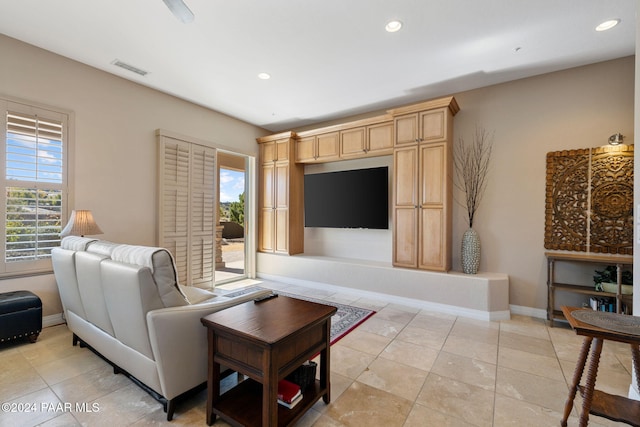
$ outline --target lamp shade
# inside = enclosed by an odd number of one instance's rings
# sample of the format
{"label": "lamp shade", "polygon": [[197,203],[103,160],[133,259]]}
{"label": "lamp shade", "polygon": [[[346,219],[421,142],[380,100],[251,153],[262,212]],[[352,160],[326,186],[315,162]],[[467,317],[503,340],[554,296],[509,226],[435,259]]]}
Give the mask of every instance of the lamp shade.
{"label": "lamp shade", "polygon": [[67,224],[60,234],[61,237],[72,235],[80,236],[89,235],[103,234],[102,230],[97,226],[90,210],[73,210]]}

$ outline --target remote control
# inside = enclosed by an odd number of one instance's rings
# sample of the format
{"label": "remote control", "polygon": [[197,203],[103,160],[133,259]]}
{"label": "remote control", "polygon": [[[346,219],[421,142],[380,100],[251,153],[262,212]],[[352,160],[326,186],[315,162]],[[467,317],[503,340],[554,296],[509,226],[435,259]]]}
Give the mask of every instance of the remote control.
{"label": "remote control", "polygon": [[277,297],[278,297],[278,294],[274,293],[273,293],[262,296],[261,296],[255,299],[254,298],[254,303],[258,303],[267,300]]}

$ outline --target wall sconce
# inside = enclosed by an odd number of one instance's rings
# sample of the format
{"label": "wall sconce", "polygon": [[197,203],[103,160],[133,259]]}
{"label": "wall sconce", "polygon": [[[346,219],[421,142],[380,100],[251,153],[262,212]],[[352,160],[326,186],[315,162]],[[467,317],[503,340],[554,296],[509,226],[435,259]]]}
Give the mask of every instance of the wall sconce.
{"label": "wall sconce", "polygon": [[624,136],[622,134],[618,133],[611,135],[608,140],[608,143],[611,145],[619,145],[623,143]]}
{"label": "wall sconce", "polygon": [[103,234],[102,230],[98,226],[95,221],[90,210],[73,210],[67,224],[60,234],[61,237],[72,235],[80,236],[89,235]]}

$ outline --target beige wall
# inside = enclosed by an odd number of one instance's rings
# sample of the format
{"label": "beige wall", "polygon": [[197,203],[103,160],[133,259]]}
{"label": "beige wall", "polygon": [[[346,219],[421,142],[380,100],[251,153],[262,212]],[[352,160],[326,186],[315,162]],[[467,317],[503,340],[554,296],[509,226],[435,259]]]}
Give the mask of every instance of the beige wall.
{"label": "beige wall", "polygon": [[[197,138],[233,151],[254,155],[258,152],[255,138],[268,133],[259,128],[131,82],[46,51],[0,35],[0,95],[9,96],[66,109],[75,112],[75,157],[73,161],[75,169],[75,207],[92,210],[97,222],[104,232],[103,239],[134,244],[156,244],[156,153],[155,130],[160,128]],[[31,289],[42,298],[45,316],[62,312],[53,277],[49,275],[36,278],[1,280],[0,290]]]}
{"label": "beige wall", "polygon": [[[568,70],[461,93],[455,95],[461,109],[455,120],[454,137],[470,138],[476,122],[495,133],[494,154],[492,160],[492,169],[485,196],[473,225],[481,236],[482,254],[480,270],[507,273],[510,277],[510,304],[546,309],[546,269],[544,239],[546,152],[606,145],[609,136],[619,131],[626,136],[625,142],[632,143],[634,139],[634,56],[621,59]],[[459,242],[466,227],[464,211],[458,205],[454,209],[454,266],[459,266]]]}

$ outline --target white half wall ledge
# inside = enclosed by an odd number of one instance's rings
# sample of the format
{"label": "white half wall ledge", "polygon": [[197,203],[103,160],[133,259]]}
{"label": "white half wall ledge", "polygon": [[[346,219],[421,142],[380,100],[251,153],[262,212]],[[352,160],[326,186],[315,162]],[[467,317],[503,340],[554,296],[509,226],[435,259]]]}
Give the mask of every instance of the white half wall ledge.
{"label": "white half wall ledge", "polygon": [[368,297],[382,299],[394,303],[486,321],[509,320],[511,315],[509,303],[509,275],[498,273],[481,273],[474,275],[469,275],[458,272],[437,272],[399,268],[394,267],[389,263],[362,260],[303,255],[289,256],[257,253],[257,276],[263,279],[340,292],[349,292]]}

